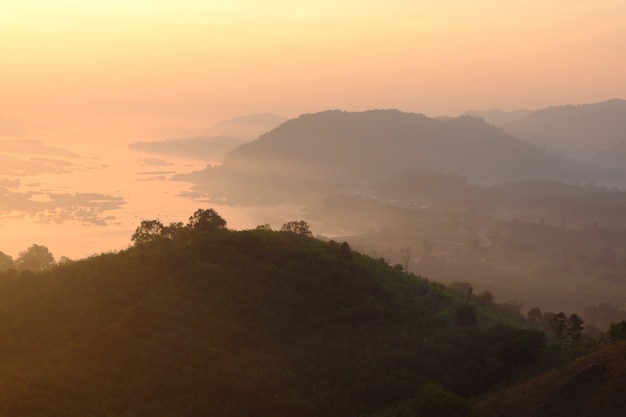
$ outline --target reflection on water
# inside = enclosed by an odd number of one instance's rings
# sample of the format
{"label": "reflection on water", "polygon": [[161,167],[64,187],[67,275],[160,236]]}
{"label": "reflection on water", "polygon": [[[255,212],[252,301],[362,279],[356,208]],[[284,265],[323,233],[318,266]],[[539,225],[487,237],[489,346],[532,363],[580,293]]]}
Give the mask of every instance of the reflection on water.
{"label": "reflection on water", "polygon": [[[26,166],[46,157],[44,162],[53,167],[63,166],[63,170],[42,169],[0,173],[0,190],[4,190],[3,199],[0,203],[0,251],[16,257],[20,251],[35,243],[47,246],[58,260],[62,255],[76,260],[97,253],[120,250],[128,247],[132,233],[141,220],[158,218],[164,223],[187,220],[196,209],[212,207],[227,221],[229,229],[253,228],[260,224],[268,224],[278,229],[285,221],[302,218],[301,208],[290,205],[266,207],[248,207],[220,205],[181,196],[191,185],[186,183],[168,180],[173,174],[199,170],[205,167],[207,162],[177,157],[142,154],[129,149],[127,144],[137,138],[111,140],[106,136],[38,137],[43,146],[38,149],[13,149],[0,155],[21,161]],[[55,155],[45,155],[45,149],[55,149]],[[67,154],[58,150],[65,149]]]}

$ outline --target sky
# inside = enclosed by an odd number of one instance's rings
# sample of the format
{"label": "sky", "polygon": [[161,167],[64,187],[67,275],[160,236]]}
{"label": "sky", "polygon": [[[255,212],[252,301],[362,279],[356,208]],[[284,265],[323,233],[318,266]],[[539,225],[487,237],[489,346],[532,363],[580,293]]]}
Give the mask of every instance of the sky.
{"label": "sky", "polygon": [[[21,248],[42,238],[57,256],[81,257],[98,250],[121,248],[139,219],[161,216],[184,221],[196,203],[174,197],[185,187],[158,180],[170,172],[199,167],[200,161],[150,159],[130,152],[127,146],[132,141],[199,135],[218,121],[251,113],[270,112],[286,117],[329,109],[358,110],[392,108],[434,116],[459,114],[470,109],[535,109],[554,105],[592,103],[626,95],[626,3],[622,0],[357,0],[263,0],[0,0],[0,163],[0,196],[0,250],[15,257]],[[233,213],[234,223],[243,227],[259,219],[249,214]],[[14,140],[31,147],[16,147]],[[60,230],[71,238],[58,238]],[[158,173],[147,179],[146,171]]]}

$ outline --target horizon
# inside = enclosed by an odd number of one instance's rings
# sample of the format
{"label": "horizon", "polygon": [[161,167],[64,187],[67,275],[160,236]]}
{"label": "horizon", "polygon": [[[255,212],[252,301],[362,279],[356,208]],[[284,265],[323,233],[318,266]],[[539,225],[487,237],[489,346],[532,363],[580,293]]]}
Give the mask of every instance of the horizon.
{"label": "horizon", "polygon": [[[179,196],[187,185],[165,180],[174,173],[198,171],[211,161],[141,153],[128,149],[130,143],[230,133],[214,129],[217,122],[247,115],[267,112],[286,118],[333,109],[348,111],[392,109],[434,117],[460,115],[467,111],[538,109],[561,105],[598,103],[618,97],[626,98],[626,55],[626,3],[614,0],[603,2],[558,0],[548,5],[537,0],[508,2],[426,1],[319,2],[315,4],[274,0],[260,4],[250,0],[227,1],[67,0],[31,0],[5,5],[0,20],[0,34],[6,40],[0,93],[0,190],[4,192],[0,215],[0,250],[14,257],[33,243],[47,246],[56,257],[80,258],[101,252],[123,249],[140,220],[184,221],[197,209],[208,203]],[[233,229],[274,222],[300,212],[285,206],[279,216],[267,211],[223,207],[220,213]],[[254,139],[263,130],[238,130],[244,140]]]}

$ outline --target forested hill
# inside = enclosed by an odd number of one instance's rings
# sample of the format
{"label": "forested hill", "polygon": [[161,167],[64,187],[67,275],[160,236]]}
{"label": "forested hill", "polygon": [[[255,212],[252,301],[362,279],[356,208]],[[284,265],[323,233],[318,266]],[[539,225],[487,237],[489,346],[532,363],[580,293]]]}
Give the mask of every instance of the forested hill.
{"label": "forested hill", "polygon": [[490,300],[469,299],[471,314],[467,314],[466,294],[455,294],[444,287],[353,251],[348,245],[314,239],[304,229],[230,231],[224,223],[204,222],[202,216],[190,219],[189,225],[175,224],[164,228],[158,221],[143,222],[133,237],[134,246],[119,253],[103,254],[57,266],[46,272],[31,274],[12,271],[0,273],[0,416],[357,416],[381,410],[414,396],[427,381],[457,400],[484,392],[533,364],[541,354],[543,333],[525,329]]}
{"label": "forested hill", "polygon": [[416,169],[466,176],[470,182],[488,184],[532,178],[574,182],[578,177],[598,181],[609,178],[607,172],[561,156],[549,153],[538,147],[508,134],[478,118],[465,116],[447,120],[435,120],[419,114],[405,113],[395,110],[372,110],[364,112],[329,111],[313,114],[306,114],[286,122],[255,140],[245,144],[226,154],[223,164],[197,173],[177,176],[176,178],[196,183],[195,191],[208,193],[217,198],[222,197],[235,201],[284,200],[350,189],[361,189],[407,169]]}
{"label": "forested hill", "polygon": [[623,393],[626,382],[626,342],[607,346],[560,369],[556,369],[502,391],[491,394],[477,403],[477,407],[483,416],[534,417],[585,417],[589,416],[600,417],[614,417],[626,415],[626,398]]}

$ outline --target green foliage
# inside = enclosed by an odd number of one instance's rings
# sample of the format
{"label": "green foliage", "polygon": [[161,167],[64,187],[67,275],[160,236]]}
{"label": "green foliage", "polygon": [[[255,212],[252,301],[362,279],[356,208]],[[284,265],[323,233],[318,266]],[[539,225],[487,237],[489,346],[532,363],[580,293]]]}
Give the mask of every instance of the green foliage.
{"label": "green foliage", "polygon": [[17,268],[22,271],[26,270],[34,272],[38,272],[46,270],[52,267],[55,263],[54,257],[47,247],[42,245],[34,244],[24,251],[20,252],[16,261]]}
{"label": "green foliage", "polygon": [[607,334],[608,338],[611,343],[615,343],[621,341],[626,340],[626,321],[624,320],[617,323],[611,323],[608,330]]}
{"label": "green foliage", "polygon": [[197,220],[166,237],[153,234],[144,243],[115,254],[103,254],[79,261],[69,262],[45,272],[22,277],[13,272],[0,272],[0,347],[4,365],[0,370],[0,415],[23,416],[48,415],[207,416],[336,416],[361,415],[390,407],[414,395],[426,381],[433,381],[447,389],[433,389],[416,398],[424,404],[450,401],[454,410],[455,396],[479,395],[536,362],[544,343],[540,332],[494,324],[506,315],[490,306],[476,306],[477,323],[492,323],[468,328],[454,327],[455,313],[466,298],[421,277],[395,270],[387,264],[353,251],[347,243],[325,242],[294,233],[275,232],[267,229],[231,231],[217,217],[208,217],[221,233],[206,233],[204,212],[198,213]]}
{"label": "green foliage", "polygon": [[140,226],[137,227],[131,238],[131,242],[134,244],[144,244],[153,240],[158,237],[162,237],[165,226],[157,219],[155,220],[142,220]]}
{"label": "green foliage", "polygon": [[467,327],[468,326],[475,326],[477,323],[476,313],[474,307],[468,304],[465,304],[456,311],[455,322],[457,326]]}
{"label": "green foliage", "polygon": [[191,229],[202,232],[214,232],[220,230],[224,230],[226,227],[226,222],[214,209],[210,208],[211,209],[198,209],[189,219],[187,226]]}
{"label": "green foliage", "polygon": [[305,236],[313,236],[309,225],[307,221],[301,220],[296,221],[290,221],[284,224],[281,228],[281,232],[289,232]]}
{"label": "green foliage", "polygon": [[475,416],[468,401],[446,389],[436,382],[427,382],[422,385],[415,397],[389,409],[371,415],[368,417],[470,417]]}
{"label": "green foliage", "polygon": [[558,344],[559,350],[561,350],[565,341],[569,341],[571,347],[573,347],[574,343],[581,337],[584,326],[583,327],[584,321],[575,312],[568,317],[562,312],[555,314],[546,313],[551,332]]}
{"label": "green foliage", "polygon": [[13,259],[11,256],[0,251],[0,271],[5,271],[16,267]]}

